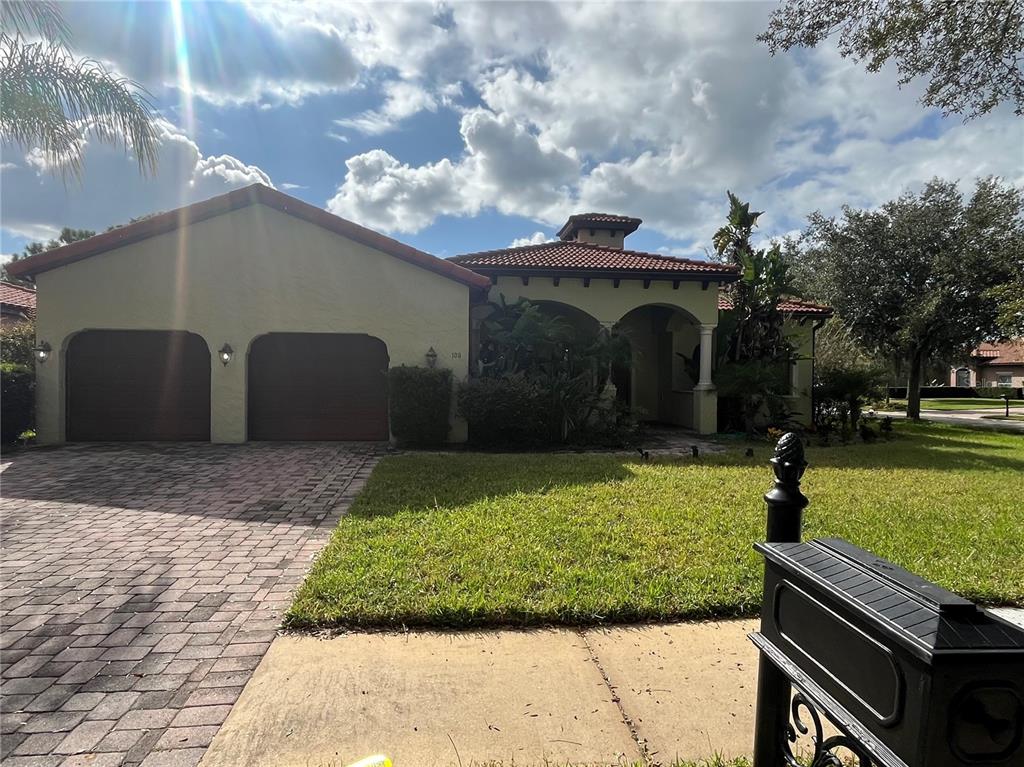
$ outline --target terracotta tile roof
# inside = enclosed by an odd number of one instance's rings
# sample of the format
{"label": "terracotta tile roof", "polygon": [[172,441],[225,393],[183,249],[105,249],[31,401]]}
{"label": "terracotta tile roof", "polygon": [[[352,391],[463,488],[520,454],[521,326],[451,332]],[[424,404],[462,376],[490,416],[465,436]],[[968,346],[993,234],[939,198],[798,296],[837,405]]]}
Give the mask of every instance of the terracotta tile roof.
{"label": "terracotta tile roof", "polygon": [[681,278],[679,279],[710,277],[731,281],[739,278],[738,267],[710,262],[685,259],[594,244],[571,241],[557,241],[548,243],[459,255],[449,260],[479,272],[495,272],[526,273],[533,272],[603,276]]}
{"label": "terracotta tile roof", "polygon": [[643,219],[619,215],[602,213],[584,213],[572,215],[558,232],[559,239],[568,239],[578,228],[585,228],[590,225],[604,229],[608,228],[621,229],[626,234],[633,232],[641,225]]}
{"label": "terracotta tile roof", "polygon": [[4,281],[0,281],[0,303],[5,307],[11,307],[20,311],[31,318],[35,318],[36,306],[36,290]]}
{"label": "terracotta tile roof", "polygon": [[[833,311],[830,307],[796,299],[784,299],[779,305],[779,309],[784,313],[827,317],[832,316]],[[732,309],[732,300],[726,295],[720,293],[718,301],[719,310],[728,310]]]}
{"label": "terracotta tile roof", "polygon": [[14,275],[33,275],[155,236],[257,203],[263,204],[413,264],[476,288],[487,288],[490,280],[447,260],[438,258],[354,223],[265,185],[255,184],[189,206],[156,215],[62,247],[20,260],[7,268]]}
{"label": "terracotta tile roof", "polygon": [[970,356],[979,358],[978,363],[986,366],[1009,365],[1024,365],[1024,339],[1013,339],[998,343],[982,343]]}

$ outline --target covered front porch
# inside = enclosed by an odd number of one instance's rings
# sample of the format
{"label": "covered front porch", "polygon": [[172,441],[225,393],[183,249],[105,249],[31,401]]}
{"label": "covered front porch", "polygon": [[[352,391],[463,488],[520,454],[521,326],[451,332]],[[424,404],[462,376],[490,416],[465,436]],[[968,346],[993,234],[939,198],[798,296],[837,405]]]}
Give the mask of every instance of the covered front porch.
{"label": "covered front porch", "polygon": [[[583,278],[519,277],[497,276],[488,296],[488,301],[512,303],[524,297],[545,312],[586,331],[601,328],[626,340],[629,347],[628,360],[611,367],[607,384],[618,401],[627,404],[639,420],[681,426],[705,435],[717,431],[717,398],[712,376],[714,333],[718,321],[717,282],[705,287],[699,282]],[[474,313],[474,323],[487,314],[483,306]]]}

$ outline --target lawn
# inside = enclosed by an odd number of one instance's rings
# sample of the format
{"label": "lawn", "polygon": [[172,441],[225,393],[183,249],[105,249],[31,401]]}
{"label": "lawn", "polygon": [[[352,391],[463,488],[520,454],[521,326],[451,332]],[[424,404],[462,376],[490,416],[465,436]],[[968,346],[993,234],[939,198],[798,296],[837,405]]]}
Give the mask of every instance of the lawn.
{"label": "lawn", "polygon": [[[993,409],[1005,408],[1004,400],[997,398],[937,398],[933,399],[921,399],[921,410],[951,411]],[[907,400],[892,399],[889,406],[895,409],[906,410]],[[1010,407],[1019,407],[1024,406],[1024,400],[1010,399]]]}
{"label": "lawn", "polygon": [[[291,626],[477,626],[503,624],[585,623],[753,614],[760,600],[761,564],[750,545],[763,537],[765,514],[761,495],[770,487],[769,446],[763,443],[749,459],[738,444],[722,455],[641,461],[609,454],[407,454],[384,458],[313,567],[286,618]],[[811,501],[805,517],[805,537],[840,536],[964,595],[987,603],[1024,604],[1024,437],[975,431],[952,426],[898,423],[893,442],[809,449],[804,489]]]}

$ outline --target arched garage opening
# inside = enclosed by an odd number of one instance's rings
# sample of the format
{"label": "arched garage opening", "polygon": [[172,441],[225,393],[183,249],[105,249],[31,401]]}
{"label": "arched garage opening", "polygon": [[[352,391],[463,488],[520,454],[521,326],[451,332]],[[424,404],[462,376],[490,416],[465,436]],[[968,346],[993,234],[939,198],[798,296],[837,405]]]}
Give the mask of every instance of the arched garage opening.
{"label": "arched garage opening", "polygon": [[254,339],[248,354],[248,436],[250,440],[288,441],[319,440],[343,441],[387,440],[389,436],[386,380],[389,358],[385,342],[367,335],[320,333],[271,333]]}
{"label": "arched garage opening", "polygon": [[209,441],[210,434],[210,353],[202,337],[185,331],[89,330],[75,335],[68,344],[66,355],[66,408],[67,440],[74,441]]}

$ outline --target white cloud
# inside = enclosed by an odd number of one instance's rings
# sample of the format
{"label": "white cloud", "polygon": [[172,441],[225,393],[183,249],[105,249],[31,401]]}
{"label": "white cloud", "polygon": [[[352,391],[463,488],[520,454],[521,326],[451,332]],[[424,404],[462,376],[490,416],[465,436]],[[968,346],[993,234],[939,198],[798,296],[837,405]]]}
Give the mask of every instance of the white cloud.
{"label": "white cloud", "polygon": [[[171,209],[254,183],[273,184],[265,172],[230,155],[204,156],[195,142],[170,123],[160,119],[157,124],[158,146],[156,176],[141,177],[135,159],[117,147],[100,143],[83,130],[82,174],[80,180],[72,177],[63,180],[57,169],[52,169],[41,152],[33,150],[26,154],[26,166],[5,172],[4,184],[20,193],[3,195],[2,209],[3,228],[17,235],[36,240],[51,237],[64,226],[102,230],[111,225],[125,223],[131,218]],[[5,154],[14,151],[12,147],[4,147]]]}
{"label": "white cloud", "polygon": [[545,233],[540,231],[536,231],[531,235],[527,237],[516,238],[507,246],[512,248],[543,244],[555,240]]}
{"label": "white cloud", "polygon": [[[966,125],[925,110],[918,104],[919,84],[900,89],[894,72],[867,73],[862,65],[842,59],[831,45],[772,58],[754,38],[765,26],[770,5],[730,3],[585,4],[459,4],[452,5],[444,26],[422,7],[393,6],[360,26],[353,54],[367,65],[393,68],[401,80],[419,83],[470,83],[484,104],[466,111],[461,121],[462,155],[416,167],[388,154],[385,166],[355,158],[330,206],[380,227],[408,233],[428,225],[440,215],[473,215],[486,207],[557,226],[571,213],[596,209],[640,215],[647,227],[684,242],[691,253],[703,247],[725,213],[727,188],[767,211],[761,228],[766,236],[797,228],[814,208],[833,213],[844,203],[873,206],[937,174],[970,181],[991,172],[1019,182],[1023,174],[1024,124],[1004,109]],[[908,138],[921,122],[931,123],[920,137]]]}
{"label": "white cloud", "polygon": [[299,189],[308,189],[309,186],[292,183],[285,182],[278,185],[283,190],[287,191],[291,191]]}
{"label": "white cloud", "polygon": [[355,117],[335,120],[335,124],[369,135],[377,135],[394,129],[403,120],[425,110],[436,111],[437,103],[433,96],[417,84],[401,81],[386,82],[382,90],[385,100],[380,110],[368,110]]}
{"label": "white cloud", "polygon": [[456,162],[446,159],[416,167],[404,164],[383,150],[373,150],[348,159],[346,178],[327,205],[328,210],[368,225],[395,232],[415,232],[432,222],[437,215],[474,215],[485,204],[511,214],[535,213],[564,205],[566,188],[578,175],[578,165],[573,157],[554,148],[545,146],[537,138],[508,118],[498,116],[486,110],[478,109],[463,114],[461,130],[467,156]]}
{"label": "white cloud", "polygon": [[350,158],[346,163],[347,171],[346,179],[326,206],[331,212],[369,226],[393,232],[415,232],[430,224],[436,216],[445,214],[462,215],[472,214],[479,208],[461,194],[460,169],[447,159],[415,168],[401,162],[383,150],[373,150]]}
{"label": "white cloud", "polygon": [[167,86],[183,88],[185,63],[190,77],[190,93],[213,104],[298,103],[309,96],[346,90],[356,83],[361,68],[342,29],[318,21],[316,15],[297,9],[283,17],[272,4],[222,3],[181,3],[181,40],[176,37],[171,3],[99,2],[64,2],[61,9],[71,29],[75,53],[110,62],[121,72],[151,89]]}

